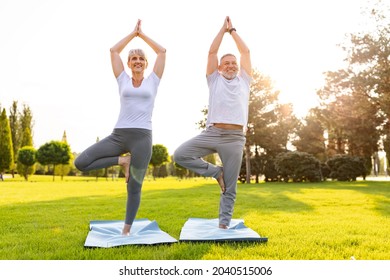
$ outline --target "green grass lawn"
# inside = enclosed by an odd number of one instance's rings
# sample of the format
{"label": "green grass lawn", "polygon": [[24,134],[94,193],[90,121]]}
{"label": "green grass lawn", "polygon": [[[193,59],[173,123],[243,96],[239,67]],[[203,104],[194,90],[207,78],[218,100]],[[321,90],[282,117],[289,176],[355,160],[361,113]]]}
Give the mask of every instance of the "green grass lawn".
{"label": "green grass lawn", "polygon": [[[349,260],[352,256],[359,260],[390,260],[390,183],[373,181],[309,183],[279,183],[239,184],[238,194],[233,219],[244,219],[246,225],[268,239],[268,243],[240,242],[217,243],[213,242],[182,242],[160,245],[133,245],[110,248],[84,248],[84,243],[89,230],[89,221],[94,220],[123,220],[126,198],[124,179],[114,181],[102,179],[95,182],[94,178],[66,177],[62,182],[58,176],[54,182],[50,176],[32,176],[28,183],[18,177],[0,182],[0,260],[120,260],[131,259],[154,260],[265,260]],[[215,180],[202,178],[185,180],[170,178],[154,180],[148,177],[143,185],[141,205],[137,217],[156,221],[161,229],[179,240],[181,228],[189,217],[206,218],[218,218],[219,188]]]}

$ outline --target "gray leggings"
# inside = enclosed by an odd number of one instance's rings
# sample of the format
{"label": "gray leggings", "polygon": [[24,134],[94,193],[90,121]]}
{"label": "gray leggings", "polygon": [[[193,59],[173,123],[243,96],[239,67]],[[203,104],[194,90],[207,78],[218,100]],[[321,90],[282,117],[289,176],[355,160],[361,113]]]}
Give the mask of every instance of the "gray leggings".
{"label": "gray leggings", "polygon": [[211,177],[218,178],[222,170],[222,167],[214,165],[203,160],[202,157],[217,152],[221,159],[223,165],[224,179],[226,190],[225,194],[221,194],[220,198],[219,217],[219,223],[225,225],[229,226],[233,213],[236,196],[237,185],[238,177],[242,162],[243,150],[246,140],[245,136],[241,130],[227,130],[218,128],[211,126],[197,136],[182,144],[174,153],[174,161],[180,165],[193,171],[201,175]]}
{"label": "gray leggings", "polygon": [[132,225],[140,205],[142,184],[152,155],[152,130],[133,128],[121,128],[119,129],[114,129],[111,135],[89,147],[78,156],[75,161],[75,166],[81,171],[89,171],[109,167],[114,165],[118,165],[118,159],[120,155],[130,152],[131,156],[130,173],[130,178],[127,184],[127,199],[125,223]]}

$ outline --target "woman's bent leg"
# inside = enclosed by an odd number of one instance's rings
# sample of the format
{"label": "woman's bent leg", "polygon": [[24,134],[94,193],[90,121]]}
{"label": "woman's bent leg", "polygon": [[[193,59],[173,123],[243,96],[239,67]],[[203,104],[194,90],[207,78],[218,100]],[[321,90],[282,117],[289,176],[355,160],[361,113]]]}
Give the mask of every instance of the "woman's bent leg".
{"label": "woman's bent leg", "polygon": [[75,163],[76,168],[82,171],[87,171],[99,169],[104,168],[115,165],[118,165],[118,158],[121,154],[127,152],[118,144],[115,133],[111,135],[96,143],[91,146],[84,151],[76,158]]}

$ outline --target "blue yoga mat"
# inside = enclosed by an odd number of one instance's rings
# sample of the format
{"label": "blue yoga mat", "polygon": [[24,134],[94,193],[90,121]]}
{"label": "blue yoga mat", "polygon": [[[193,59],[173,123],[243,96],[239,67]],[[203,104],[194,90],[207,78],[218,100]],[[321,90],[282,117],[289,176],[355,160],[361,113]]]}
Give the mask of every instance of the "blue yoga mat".
{"label": "blue yoga mat", "polygon": [[122,236],[121,234],[124,223],[124,221],[119,221],[115,220],[111,221],[90,221],[90,230],[87,236],[84,246],[87,247],[101,247],[106,248],[125,245],[139,245],[143,244],[148,245],[166,243],[173,243],[178,241],[165,232],[160,229],[156,221],[151,221],[147,219],[136,219],[133,223],[130,234],[130,236]]}
{"label": "blue yoga mat", "polygon": [[257,233],[244,225],[244,221],[240,219],[232,219],[230,225],[228,229],[219,229],[219,219],[213,219],[191,218],[186,221],[183,227],[180,234],[180,241],[251,241],[264,242],[268,241],[268,237],[262,237]]}

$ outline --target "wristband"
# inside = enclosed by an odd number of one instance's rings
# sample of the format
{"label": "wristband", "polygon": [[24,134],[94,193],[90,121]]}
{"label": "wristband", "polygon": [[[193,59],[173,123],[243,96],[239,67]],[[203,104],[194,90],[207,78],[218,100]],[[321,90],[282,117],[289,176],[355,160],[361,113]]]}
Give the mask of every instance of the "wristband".
{"label": "wristband", "polygon": [[235,28],[232,28],[230,29],[229,30],[230,35],[233,31],[237,31],[236,30]]}

